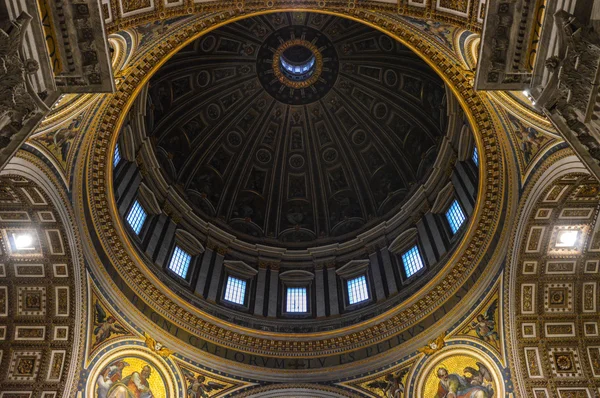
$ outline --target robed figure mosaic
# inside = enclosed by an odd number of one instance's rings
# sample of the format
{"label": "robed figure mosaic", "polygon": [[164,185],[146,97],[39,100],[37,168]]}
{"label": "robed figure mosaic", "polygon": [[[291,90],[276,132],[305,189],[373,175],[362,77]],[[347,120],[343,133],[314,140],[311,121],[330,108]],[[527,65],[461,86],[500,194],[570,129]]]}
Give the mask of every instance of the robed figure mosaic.
{"label": "robed figure mosaic", "polygon": [[499,398],[498,389],[498,382],[489,364],[478,358],[465,353],[458,353],[455,355],[451,355],[434,364],[427,371],[421,397],[426,398]]}
{"label": "robed figure mosaic", "polygon": [[439,379],[438,389],[436,398],[490,398],[494,397],[494,391],[492,387],[493,378],[486,366],[479,362],[477,362],[478,369],[477,370],[469,366],[465,367],[462,375],[457,373],[451,373],[444,367],[437,368],[437,376]]}
{"label": "robed figure mosaic", "polygon": [[113,361],[102,370],[96,381],[96,398],[165,398],[165,392],[164,383],[160,374],[151,365],[140,359],[136,358],[124,358]]}

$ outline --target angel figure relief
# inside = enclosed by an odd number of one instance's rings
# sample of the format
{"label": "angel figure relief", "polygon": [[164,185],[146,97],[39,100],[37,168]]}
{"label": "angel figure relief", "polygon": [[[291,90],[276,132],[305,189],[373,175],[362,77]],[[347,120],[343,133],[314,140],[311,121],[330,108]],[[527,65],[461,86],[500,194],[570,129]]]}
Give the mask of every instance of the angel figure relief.
{"label": "angel figure relief", "polygon": [[96,301],[95,306],[95,313],[94,334],[95,340],[94,347],[100,344],[115,334],[119,335],[123,335],[129,332],[119,324],[118,325],[116,318],[112,316],[107,316],[106,312],[99,303],[100,302]]}
{"label": "angel figure relief", "polygon": [[405,386],[402,380],[408,372],[410,368],[405,368],[395,373],[391,373],[385,376],[385,381],[381,380],[377,380],[368,384],[367,383],[367,387],[382,390],[384,398],[404,398]]}
{"label": "angel figure relief", "polygon": [[224,385],[216,382],[210,381],[206,382],[205,376],[201,375],[196,375],[192,372],[186,369],[182,369],[188,384],[187,389],[187,393],[186,398],[210,398],[210,392],[220,390],[226,387]]}
{"label": "angel figure relief", "polygon": [[445,347],[445,339],[446,333],[444,332],[434,340],[429,341],[427,345],[423,347],[418,349],[418,351],[423,353],[426,355],[431,355]]}
{"label": "angel figure relief", "polygon": [[145,342],[146,346],[151,349],[154,353],[164,358],[166,358],[170,356],[170,355],[174,353],[175,352],[167,348],[160,343],[155,340],[145,332],[144,331]]}
{"label": "angel figure relief", "polygon": [[478,337],[482,340],[494,346],[495,348],[500,349],[500,341],[498,333],[495,329],[496,327],[495,315],[498,304],[497,298],[488,308],[485,313],[478,314],[476,318],[464,331],[465,334],[471,331],[475,331]]}

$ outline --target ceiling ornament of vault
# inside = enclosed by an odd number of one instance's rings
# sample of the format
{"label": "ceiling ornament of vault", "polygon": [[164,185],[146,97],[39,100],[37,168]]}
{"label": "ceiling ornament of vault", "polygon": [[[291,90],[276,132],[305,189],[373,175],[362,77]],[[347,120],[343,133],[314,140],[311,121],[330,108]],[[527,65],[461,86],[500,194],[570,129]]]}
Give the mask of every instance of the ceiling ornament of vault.
{"label": "ceiling ornament of vault", "polygon": [[525,181],[536,168],[536,165],[541,161],[545,154],[552,152],[562,141],[558,136],[529,122],[530,119],[516,116],[507,110],[506,115],[507,130],[511,135],[511,137],[514,141],[515,153],[518,159],[522,172],[522,181]]}
{"label": "ceiling ornament of vault", "polygon": [[[3,171],[0,181],[0,391],[5,393],[27,389],[29,396],[51,396],[66,395],[76,381],[83,362],[83,329],[80,325],[85,321],[86,292],[82,290],[84,274],[81,258],[66,197],[60,189],[61,185],[50,169],[38,157],[20,150]],[[49,187],[60,187],[52,191],[45,191]]]}
{"label": "ceiling ornament of vault", "polygon": [[[43,120],[34,133],[27,141],[27,145],[43,153],[59,172],[65,184],[68,185],[71,177],[77,151],[83,136],[80,130],[84,117],[88,117],[94,113],[99,99],[98,95],[82,94],[64,94],[54,106],[51,113]],[[116,34],[109,35],[108,40],[112,53],[112,67],[118,84],[120,74],[127,66],[133,53],[136,49],[135,41],[131,32],[120,32]]]}
{"label": "ceiling ornament of vault", "polygon": [[[312,13],[284,13],[250,18],[224,26],[197,40],[170,59],[150,80],[145,131],[155,145],[155,154],[167,183],[182,188],[183,199],[191,205],[201,218],[224,228],[244,241],[290,247],[300,244],[303,248],[348,240],[391,217],[411,198],[411,194],[426,181],[436,160],[447,126],[446,91],[442,80],[409,49],[370,27],[346,19]],[[292,82],[274,67],[292,46],[316,55],[315,71],[305,80]],[[143,164],[152,179],[152,164]]]}
{"label": "ceiling ornament of vault", "polygon": [[[121,113],[127,110],[135,98],[134,88],[146,82],[158,61],[193,40],[208,27],[227,20],[235,14],[222,14],[218,18],[181,24],[130,67],[132,72],[125,77],[116,94],[105,99],[94,121],[94,127],[88,130],[86,151],[89,155],[86,167],[79,167],[81,181],[85,182],[87,192],[94,195],[79,198],[78,205],[81,209],[89,208],[89,220],[96,232],[90,231],[102,246],[95,261],[105,266],[111,277],[121,288],[123,305],[133,300],[148,303],[164,326],[173,322],[171,330],[189,331],[195,335],[199,344],[203,341],[216,342],[227,347],[229,354],[237,350],[258,355],[271,354],[286,357],[302,352],[304,356],[331,355],[332,363],[339,363],[339,354],[357,347],[395,339],[403,330],[413,327],[450,299],[456,298],[455,294],[479,264],[484,252],[493,249],[492,242],[502,238],[497,232],[496,227],[503,211],[512,211],[504,206],[505,185],[515,176],[505,174],[505,161],[512,161],[502,155],[503,145],[499,145],[504,136],[495,130],[500,126],[488,110],[486,99],[475,93],[470,86],[467,75],[454,59],[449,59],[427,35],[415,34],[415,30],[403,22],[390,19],[379,13],[360,14],[362,19],[396,37],[402,37],[406,45],[420,53],[428,61],[453,89],[462,103],[468,106],[468,116],[475,129],[481,156],[482,180],[488,182],[479,187],[480,205],[475,214],[474,222],[461,249],[449,263],[445,273],[434,279],[414,299],[403,304],[394,310],[363,325],[356,325],[350,329],[305,336],[302,340],[282,342],[256,333],[249,334],[213,319],[207,319],[202,313],[171,296],[164,295],[156,285],[157,281],[148,279],[148,273],[141,270],[142,263],[129,255],[135,250],[127,245],[128,240],[117,219],[109,210],[113,194],[110,190],[110,168],[106,160],[111,158],[119,128],[118,123]],[[486,259],[485,264],[498,264],[494,255]],[[492,277],[487,272],[482,278]],[[103,279],[108,274],[100,274]],[[480,269],[476,275],[482,275]]]}
{"label": "ceiling ornament of vault", "polygon": [[[600,387],[600,337],[597,313],[600,253],[599,212],[600,187],[570,150],[562,150],[549,157],[548,161],[534,175],[524,194],[520,212],[524,222],[515,230],[513,238],[514,246],[508,255],[506,290],[509,298],[505,317],[508,328],[511,366],[515,371],[515,383],[522,397],[592,397]],[[565,233],[573,236],[572,243],[560,237]]]}
{"label": "ceiling ornament of vault", "polygon": [[[430,4],[422,0],[411,1],[403,0],[397,3],[391,3],[383,1],[372,1],[350,2],[339,0],[333,0],[325,2],[318,0],[306,0],[300,3],[288,0],[284,1],[278,1],[244,0],[236,2],[234,8],[231,3],[223,1],[199,2],[163,0],[147,1],[122,0],[118,2],[109,0],[101,0],[105,25],[109,34],[120,30],[145,24],[165,21],[174,18],[181,18],[199,14],[210,15],[233,11],[238,16],[248,16],[257,11],[270,12],[281,10],[316,10],[327,13],[349,13],[357,17],[362,13],[373,10],[390,15],[400,15],[410,17],[425,25],[432,24],[433,29],[440,26],[436,24],[453,25],[477,33],[481,31],[486,4],[485,0],[466,1],[462,0],[440,0]],[[431,22],[431,16],[435,14],[435,20]]]}

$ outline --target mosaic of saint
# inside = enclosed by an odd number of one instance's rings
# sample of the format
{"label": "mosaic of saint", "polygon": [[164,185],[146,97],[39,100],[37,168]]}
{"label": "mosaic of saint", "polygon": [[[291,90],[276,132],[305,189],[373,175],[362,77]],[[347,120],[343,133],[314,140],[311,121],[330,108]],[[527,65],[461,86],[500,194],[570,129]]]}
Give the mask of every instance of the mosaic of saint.
{"label": "mosaic of saint", "polygon": [[428,398],[497,398],[495,383],[494,378],[489,368],[484,364],[478,360],[468,355],[456,355],[445,359],[438,363],[431,371],[427,378],[424,388],[424,392],[422,396]]}
{"label": "mosaic of saint", "polygon": [[165,383],[161,374],[155,367],[143,359],[135,357],[124,357],[116,360],[107,365],[101,372],[96,381],[95,386],[95,398],[166,398],[167,394]]}

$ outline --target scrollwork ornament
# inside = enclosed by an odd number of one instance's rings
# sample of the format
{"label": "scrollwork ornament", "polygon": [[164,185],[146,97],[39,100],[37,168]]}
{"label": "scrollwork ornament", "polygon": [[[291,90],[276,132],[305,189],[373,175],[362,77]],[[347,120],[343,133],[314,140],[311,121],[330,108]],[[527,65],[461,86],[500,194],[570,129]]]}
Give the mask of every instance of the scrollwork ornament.
{"label": "scrollwork ornament", "polygon": [[[32,17],[24,11],[16,20],[11,22],[11,27],[6,31],[0,29],[0,131],[10,124],[19,129],[33,117],[41,111],[38,101],[34,98],[28,85],[28,75],[36,72],[39,67],[37,61],[31,59],[23,60],[20,54],[25,31]],[[11,139],[3,135],[2,142]]]}

